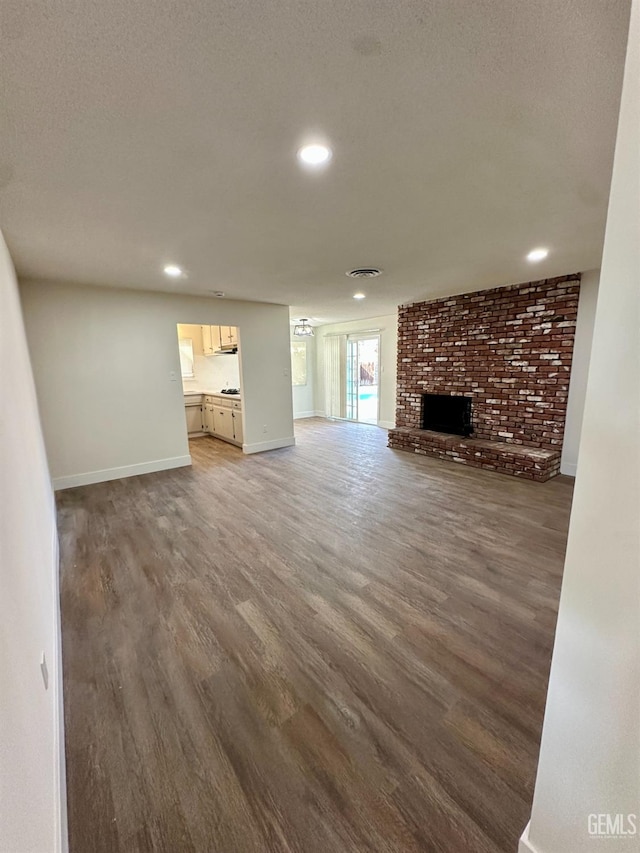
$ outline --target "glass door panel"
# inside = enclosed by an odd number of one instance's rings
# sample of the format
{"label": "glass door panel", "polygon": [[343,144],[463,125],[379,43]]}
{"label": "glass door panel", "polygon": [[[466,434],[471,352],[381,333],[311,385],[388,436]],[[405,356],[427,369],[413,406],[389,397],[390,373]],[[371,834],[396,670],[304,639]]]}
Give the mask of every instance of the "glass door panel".
{"label": "glass door panel", "polygon": [[359,353],[357,340],[347,340],[347,353],[346,366],[347,370],[346,385],[346,419],[358,420],[359,371]]}
{"label": "glass door panel", "polygon": [[358,340],[358,420],[365,423],[377,424],[378,420],[379,385],[379,337]]}

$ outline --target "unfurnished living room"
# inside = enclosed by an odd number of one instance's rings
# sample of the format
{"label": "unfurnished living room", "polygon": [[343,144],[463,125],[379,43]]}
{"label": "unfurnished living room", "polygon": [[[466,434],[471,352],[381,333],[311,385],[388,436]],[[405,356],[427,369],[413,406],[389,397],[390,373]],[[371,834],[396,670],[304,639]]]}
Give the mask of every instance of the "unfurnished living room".
{"label": "unfurnished living room", "polygon": [[630,853],[640,848],[640,0],[430,0],[233,3],[220,0],[4,0],[0,4],[0,426],[0,853]]}

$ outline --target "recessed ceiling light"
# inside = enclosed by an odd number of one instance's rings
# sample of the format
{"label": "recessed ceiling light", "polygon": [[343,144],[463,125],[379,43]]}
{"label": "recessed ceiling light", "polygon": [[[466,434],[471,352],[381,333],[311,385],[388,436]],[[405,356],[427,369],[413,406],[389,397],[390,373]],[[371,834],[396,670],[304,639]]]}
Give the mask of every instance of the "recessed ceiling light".
{"label": "recessed ceiling light", "polygon": [[354,299],[359,300],[366,298],[365,294],[360,292],[353,295],[353,297]]}
{"label": "recessed ceiling light", "polygon": [[540,247],[535,249],[531,251],[527,254],[527,260],[531,262],[536,262],[540,261],[544,259],[548,256],[549,250],[545,248]]}
{"label": "recessed ceiling light", "polygon": [[219,291],[210,290],[209,293],[218,298],[221,298],[225,297],[225,292]]}
{"label": "recessed ceiling light", "polygon": [[164,273],[168,276],[173,278],[177,278],[183,276],[183,272],[182,268],[176,265],[169,264],[164,267]]}
{"label": "recessed ceiling light", "polygon": [[298,158],[304,165],[316,167],[326,164],[332,158],[332,152],[330,148],[321,144],[308,144],[299,149],[298,154]]}

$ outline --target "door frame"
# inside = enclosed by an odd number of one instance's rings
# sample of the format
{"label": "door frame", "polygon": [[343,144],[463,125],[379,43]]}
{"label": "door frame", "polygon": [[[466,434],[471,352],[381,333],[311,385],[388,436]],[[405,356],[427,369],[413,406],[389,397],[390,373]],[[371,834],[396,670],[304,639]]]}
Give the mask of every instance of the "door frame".
{"label": "door frame", "polygon": [[362,421],[359,417],[359,375],[358,378],[358,392],[356,396],[356,411],[358,416],[356,419],[344,417],[345,419],[355,423],[362,423],[370,425],[379,425],[380,417],[380,396],[381,374],[381,334],[379,331],[373,332],[364,332],[347,333],[346,340],[345,379],[345,398],[346,412],[348,409],[348,396],[349,392],[348,383],[349,359],[349,348],[350,344],[365,340],[377,340],[377,369],[378,377],[376,401],[376,419],[374,424],[369,421]]}

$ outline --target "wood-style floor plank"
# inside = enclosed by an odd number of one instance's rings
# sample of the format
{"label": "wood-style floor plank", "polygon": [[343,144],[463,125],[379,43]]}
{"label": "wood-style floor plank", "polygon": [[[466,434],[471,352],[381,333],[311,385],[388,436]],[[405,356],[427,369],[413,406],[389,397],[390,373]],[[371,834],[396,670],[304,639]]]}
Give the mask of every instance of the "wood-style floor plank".
{"label": "wood-style floor plank", "polygon": [[235,447],[205,436],[190,442],[194,466],[59,492],[59,513],[70,853],[214,853],[345,853],[352,851],[433,851],[437,853],[513,853],[530,811],[572,492],[568,477],[538,484],[386,449],[386,433],[376,427],[311,419],[296,424],[297,447],[246,457]]}

